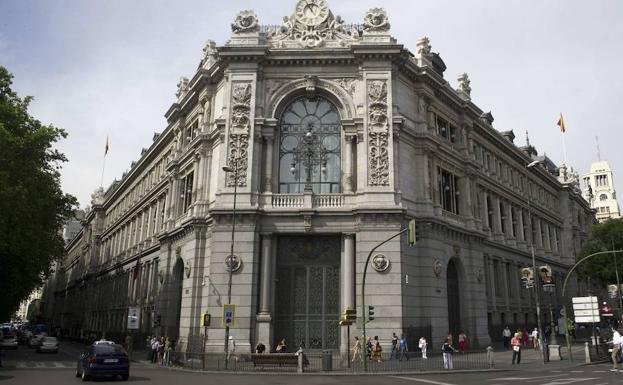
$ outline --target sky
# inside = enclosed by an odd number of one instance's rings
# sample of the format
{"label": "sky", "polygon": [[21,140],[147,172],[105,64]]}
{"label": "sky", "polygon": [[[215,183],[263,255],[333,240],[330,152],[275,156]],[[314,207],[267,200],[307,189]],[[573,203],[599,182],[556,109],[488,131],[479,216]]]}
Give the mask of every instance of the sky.
{"label": "sky", "polygon": [[[162,132],[166,126],[164,114],[175,100],[176,84],[181,76],[191,78],[195,72],[206,40],[215,40],[219,46],[226,43],[231,33],[230,26],[239,10],[254,9],[261,24],[280,24],[283,17],[293,13],[296,0],[167,1],[163,0],[1,0],[0,5],[0,64],[14,74],[13,88],[22,96],[33,95],[30,113],[43,122],[64,128],[70,136],[57,145],[69,158],[62,171],[63,190],[77,197],[82,207],[89,204],[91,194],[101,183],[106,137],[111,142],[103,177],[104,187],[119,178],[151,143],[153,132]],[[565,134],[567,163],[582,174],[589,170],[591,162],[597,159],[596,135],[599,139],[602,160],[608,160],[614,171],[615,187],[621,192],[623,188],[623,127],[621,115],[623,96],[623,77],[620,70],[623,59],[623,1],[547,0],[465,0],[459,1],[327,0],[333,14],[342,16],[346,23],[360,23],[369,8],[384,7],[388,14],[392,36],[414,53],[417,38],[429,36],[433,51],[439,53],[447,66],[445,78],[455,88],[458,74],[467,72],[471,80],[472,101],[483,110],[493,112],[495,129],[515,131],[515,143],[523,145],[527,129],[531,144],[558,164],[563,162],[562,138],[556,123],[561,112],[564,116],[567,130]]]}

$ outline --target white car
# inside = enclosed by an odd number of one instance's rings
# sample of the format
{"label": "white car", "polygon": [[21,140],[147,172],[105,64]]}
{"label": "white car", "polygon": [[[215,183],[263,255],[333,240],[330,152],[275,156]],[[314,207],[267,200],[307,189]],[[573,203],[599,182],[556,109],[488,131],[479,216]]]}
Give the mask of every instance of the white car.
{"label": "white car", "polygon": [[18,347],[18,341],[16,337],[12,336],[6,336],[0,340],[0,348],[5,349],[17,349]]}
{"label": "white car", "polygon": [[40,334],[32,336],[29,340],[28,345],[28,346],[32,348],[34,347],[38,347],[45,336],[41,334]]}
{"label": "white car", "polygon": [[41,343],[37,348],[36,352],[49,352],[58,353],[59,345],[59,343],[56,337],[44,337],[41,342]]}

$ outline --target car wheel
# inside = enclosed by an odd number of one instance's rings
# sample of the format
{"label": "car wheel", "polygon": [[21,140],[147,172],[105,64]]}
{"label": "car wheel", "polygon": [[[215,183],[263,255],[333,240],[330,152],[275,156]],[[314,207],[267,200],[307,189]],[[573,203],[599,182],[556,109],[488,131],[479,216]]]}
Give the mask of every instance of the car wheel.
{"label": "car wheel", "polygon": [[81,377],[81,374],[78,367],[76,369],[76,373],[75,375],[77,378]]}
{"label": "car wheel", "polygon": [[86,381],[85,382],[89,380],[89,376],[87,375],[86,374],[84,370],[81,374],[81,377],[82,381]]}
{"label": "car wheel", "polygon": [[129,378],[129,374],[125,374],[121,376],[121,377],[123,381],[127,381]]}

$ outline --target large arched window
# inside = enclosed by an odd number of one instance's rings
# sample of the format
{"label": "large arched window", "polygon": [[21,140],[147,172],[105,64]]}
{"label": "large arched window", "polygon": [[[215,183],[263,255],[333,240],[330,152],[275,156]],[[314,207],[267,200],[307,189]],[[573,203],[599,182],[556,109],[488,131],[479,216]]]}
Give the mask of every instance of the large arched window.
{"label": "large arched window", "polygon": [[291,103],[283,112],[280,122],[279,181],[279,193],[301,193],[307,189],[317,193],[341,193],[341,127],[339,114],[334,105],[325,99],[318,97],[311,99],[303,96]]}

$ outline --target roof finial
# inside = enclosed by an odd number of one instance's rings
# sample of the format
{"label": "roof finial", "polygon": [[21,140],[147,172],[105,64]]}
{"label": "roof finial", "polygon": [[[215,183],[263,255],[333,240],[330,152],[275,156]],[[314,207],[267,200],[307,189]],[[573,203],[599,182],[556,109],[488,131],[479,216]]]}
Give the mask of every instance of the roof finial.
{"label": "roof finial", "polygon": [[530,146],[529,137],[528,130],[526,130],[526,146],[528,147]]}

